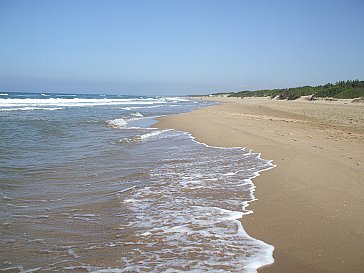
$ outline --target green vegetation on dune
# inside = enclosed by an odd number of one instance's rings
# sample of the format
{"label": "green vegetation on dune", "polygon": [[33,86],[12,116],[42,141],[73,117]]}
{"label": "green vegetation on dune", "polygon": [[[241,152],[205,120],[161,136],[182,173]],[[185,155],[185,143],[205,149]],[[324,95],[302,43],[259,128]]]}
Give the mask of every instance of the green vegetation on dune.
{"label": "green vegetation on dune", "polygon": [[360,97],[364,97],[364,81],[355,80],[351,81],[349,80],[347,81],[341,81],[334,84],[329,83],[324,85],[314,86],[316,87],[309,86],[281,89],[264,90],[250,91],[233,92],[229,94],[229,97],[264,97],[269,96],[272,98],[276,97],[279,99],[283,99],[294,100],[302,96],[314,95],[312,98],[317,97],[323,98],[327,97],[331,97],[339,99],[351,99]]}

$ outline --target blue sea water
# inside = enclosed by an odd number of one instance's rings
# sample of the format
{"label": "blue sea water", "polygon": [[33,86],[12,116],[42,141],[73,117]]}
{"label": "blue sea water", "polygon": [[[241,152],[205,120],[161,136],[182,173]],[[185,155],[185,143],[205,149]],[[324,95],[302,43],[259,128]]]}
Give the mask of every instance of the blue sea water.
{"label": "blue sea water", "polygon": [[159,130],[150,127],[159,116],[181,113],[215,104],[207,101],[200,101],[179,97],[143,97],[85,94],[0,93],[0,206],[1,210],[0,269],[11,272],[255,272],[258,267],[272,262],[273,247],[253,238],[246,234],[239,220],[244,214],[249,213],[247,206],[254,199],[252,179],[261,171],[272,167],[271,162],[260,159],[259,155],[240,148],[215,148],[196,142],[188,133],[169,130]]}

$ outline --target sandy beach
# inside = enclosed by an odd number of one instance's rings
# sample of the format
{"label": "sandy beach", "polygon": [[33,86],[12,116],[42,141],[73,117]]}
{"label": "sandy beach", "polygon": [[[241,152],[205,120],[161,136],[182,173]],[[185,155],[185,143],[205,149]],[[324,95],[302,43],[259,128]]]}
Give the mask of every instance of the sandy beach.
{"label": "sandy beach", "polygon": [[211,98],[223,102],[223,104],[201,109],[188,113],[160,118],[160,122],[156,126],[160,128],[171,128],[190,132],[200,141],[213,146],[233,147],[240,146],[263,154],[262,158],[272,160],[277,167],[263,173],[253,180],[256,186],[255,196],[259,199],[249,206],[255,212],[244,217],[243,224],[247,232],[252,236],[273,245],[275,249],[274,253],[275,263],[258,271],[261,272],[332,272],[362,272],[364,263],[364,104],[344,100],[338,101],[278,101],[267,98]]}

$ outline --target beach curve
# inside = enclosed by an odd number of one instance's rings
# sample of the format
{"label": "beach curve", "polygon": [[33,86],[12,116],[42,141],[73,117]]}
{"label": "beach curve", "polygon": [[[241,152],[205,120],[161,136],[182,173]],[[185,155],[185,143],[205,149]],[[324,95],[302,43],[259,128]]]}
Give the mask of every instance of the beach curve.
{"label": "beach curve", "polygon": [[161,129],[171,128],[190,132],[197,140],[209,145],[225,147],[244,146],[262,154],[263,158],[272,159],[277,167],[254,179],[257,189],[255,195],[260,200],[250,205],[254,213],[243,218],[243,226],[250,235],[275,246],[274,258],[276,263],[258,271],[263,272],[359,272],[364,266],[364,218],[360,210],[364,205],[363,191],[364,137],[364,105],[341,101],[335,102],[277,101],[266,98],[211,98],[224,104],[196,110],[192,112],[173,116],[162,117],[156,126]]}

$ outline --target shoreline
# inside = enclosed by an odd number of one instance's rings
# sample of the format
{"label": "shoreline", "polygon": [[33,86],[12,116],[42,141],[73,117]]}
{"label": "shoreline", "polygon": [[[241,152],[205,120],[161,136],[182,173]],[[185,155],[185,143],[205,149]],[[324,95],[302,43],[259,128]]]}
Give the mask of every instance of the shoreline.
{"label": "shoreline", "polygon": [[158,118],[159,123],[154,126],[163,129],[169,128],[190,132],[198,141],[212,146],[231,147],[235,146],[246,147],[260,154],[263,159],[272,160],[277,167],[262,173],[253,180],[256,187],[254,195],[259,201],[250,203],[249,208],[255,212],[242,218],[244,228],[249,235],[274,246],[275,264],[259,269],[259,272],[359,272],[364,266],[364,221],[362,211],[364,204],[364,183],[362,179],[364,175],[364,104],[350,104],[344,101],[334,102],[276,101],[263,98],[210,98],[224,103],[192,111],[193,112]]}

